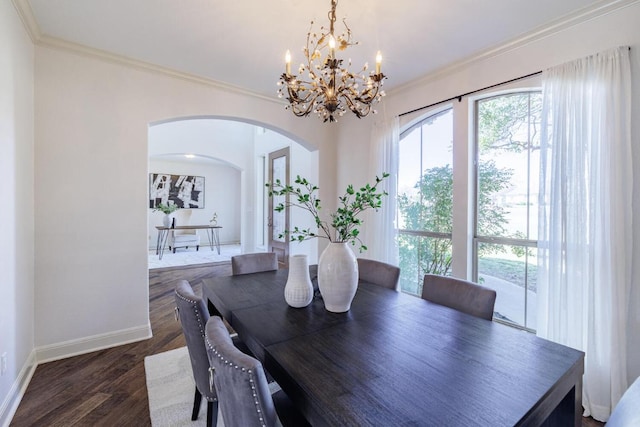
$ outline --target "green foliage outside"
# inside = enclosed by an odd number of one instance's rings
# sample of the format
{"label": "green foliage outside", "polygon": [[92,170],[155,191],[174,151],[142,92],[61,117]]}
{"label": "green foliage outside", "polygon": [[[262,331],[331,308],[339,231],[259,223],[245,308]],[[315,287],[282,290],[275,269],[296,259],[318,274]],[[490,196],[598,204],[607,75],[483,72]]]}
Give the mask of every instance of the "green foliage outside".
{"label": "green foliage outside", "polygon": [[542,99],[540,93],[533,93],[529,96],[517,93],[512,95],[494,97],[479,102],[478,117],[478,134],[480,151],[501,150],[519,152],[529,149],[539,149],[539,131],[538,127],[541,120]]}
{"label": "green foliage outside", "polygon": [[[412,197],[405,194],[400,195],[398,199],[399,210],[405,222],[405,229],[422,230],[450,234],[452,230],[452,216],[453,172],[450,164],[442,167],[436,167],[426,170],[421,179],[416,185],[418,196]],[[451,242],[450,238],[431,238],[400,234],[398,240],[402,278],[402,289],[408,292],[419,293],[420,279],[426,273],[449,275],[452,259]],[[480,191],[480,218],[479,227],[486,233],[505,234],[505,209],[494,202],[490,196],[507,188],[512,174],[511,170],[497,168],[494,162],[490,161],[480,165],[481,186]],[[495,250],[493,245],[485,254]]]}
{"label": "green foliage outside", "polygon": [[[508,209],[496,202],[495,196],[509,188],[513,170],[496,166],[495,161],[486,159],[493,153],[497,154],[502,150],[517,152],[539,149],[539,131],[538,126],[541,108],[541,97],[538,93],[501,96],[481,101],[478,108],[479,150],[483,160],[479,163],[478,214],[478,235],[510,237],[522,239],[526,237],[519,232],[508,235],[507,224]],[[449,236],[452,231],[452,216],[453,172],[450,165],[425,170],[421,179],[415,185],[415,195],[400,194],[398,198],[399,214],[405,222],[404,229],[442,233]],[[404,291],[417,294],[421,292],[422,278],[426,273],[449,275],[451,271],[452,256],[451,239],[444,237],[427,237],[401,233],[398,237],[401,272],[401,287]],[[509,260],[486,256],[507,252],[504,245],[479,245],[478,250],[481,272],[524,286],[525,248],[511,245],[511,253],[524,261]],[[529,266],[529,275],[535,275],[535,270]],[[535,282],[528,285],[535,288]]]}
{"label": "green foliage outside", "polygon": [[[479,260],[479,270],[481,274],[499,278],[506,281],[519,285],[524,283],[525,264],[522,260],[518,260],[490,257],[492,258],[483,258]],[[528,289],[534,292],[537,292],[537,265],[529,263],[527,268],[529,269],[527,279]]]}

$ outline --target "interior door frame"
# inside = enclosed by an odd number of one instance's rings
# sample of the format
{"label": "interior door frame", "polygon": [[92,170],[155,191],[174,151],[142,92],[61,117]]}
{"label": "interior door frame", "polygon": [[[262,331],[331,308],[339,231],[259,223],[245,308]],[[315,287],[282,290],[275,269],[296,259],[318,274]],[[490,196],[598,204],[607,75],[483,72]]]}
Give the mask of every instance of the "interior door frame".
{"label": "interior door frame", "polygon": [[[286,235],[283,242],[273,239],[273,218],[274,202],[272,197],[269,197],[268,212],[268,251],[277,253],[278,259],[279,267],[288,267],[289,245],[289,239]],[[285,148],[268,153],[268,182],[274,182],[273,171],[273,161],[279,158],[285,157],[285,180],[284,185],[290,185],[290,146]],[[285,218],[285,229],[290,230],[290,215],[289,208],[287,205],[284,210]],[[287,194],[286,203],[290,200]]]}

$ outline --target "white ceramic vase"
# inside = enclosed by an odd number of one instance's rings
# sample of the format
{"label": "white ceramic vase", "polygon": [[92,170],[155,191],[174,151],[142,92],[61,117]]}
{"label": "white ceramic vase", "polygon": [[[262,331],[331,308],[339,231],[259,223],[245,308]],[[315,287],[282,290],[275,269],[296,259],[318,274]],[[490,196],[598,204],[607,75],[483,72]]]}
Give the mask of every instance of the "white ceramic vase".
{"label": "white ceramic vase", "polygon": [[169,228],[171,225],[171,214],[165,214],[163,218],[163,226]]}
{"label": "white ceramic vase", "polygon": [[318,286],[323,298],[326,310],[331,312],[340,313],[350,310],[351,303],[356,293],[358,281],[358,271],[357,260],[354,254],[346,243],[330,243],[328,247],[324,250],[320,257],[318,265]]}
{"label": "white ceramic vase", "polygon": [[294,255],[289,257],[289,269],[288,278],[285,286],[284,293],[285,299],[288,305],[295,308],[300,308],[305,307],[310,304],[313,298],[314,291],[309,272],[308,255]]}

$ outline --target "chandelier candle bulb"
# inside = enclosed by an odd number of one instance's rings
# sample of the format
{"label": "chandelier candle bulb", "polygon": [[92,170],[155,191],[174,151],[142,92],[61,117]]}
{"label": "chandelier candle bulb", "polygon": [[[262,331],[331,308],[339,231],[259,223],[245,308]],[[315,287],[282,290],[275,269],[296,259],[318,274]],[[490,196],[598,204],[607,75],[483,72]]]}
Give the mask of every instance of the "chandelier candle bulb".
{"label": "chandelier candle bulb", "polygon": [[335,49],[336,43],[333,35],[332,33],[329,37],[330,59],[331,58],[333,59],[335,55]]}
{"label": "chandelier candle bulb", "polygon": [[378,51],[376,57],[376,74],[380,74],[381,70],[381,66],[382,56],[380,51]]}
{"label": "chandelier candle bulb", "polygon": [[289,75],[291,74],[291,54],[289,50],[287,50],[285,56],[286,70],[286,74]]}

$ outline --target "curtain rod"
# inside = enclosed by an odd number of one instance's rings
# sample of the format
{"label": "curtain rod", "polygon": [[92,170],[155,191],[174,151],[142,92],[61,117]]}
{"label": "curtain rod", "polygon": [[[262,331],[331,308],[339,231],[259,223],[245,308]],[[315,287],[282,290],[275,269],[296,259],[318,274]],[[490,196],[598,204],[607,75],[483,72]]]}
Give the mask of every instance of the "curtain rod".
{"label": "curtain rod", "polygon": [[[400,117],[438,105],[444,103],[455,100],[461,101],[462,97],[474,94],[489,89],[516,81],[520,80],[537,75],[542,73],[542,71],[538,71],[532,73],[499,83],[492,85],[479,89],[465,93],[460,95],[436,102],[425,106],[414,109],[410,111],[399,114],[399,118]],[[627,46],[629,51],[631,51],[631,46]]]}
{"label": "curtain rod", "polygon": [[479,89],[472,91],[453,97],[443,100],[421,107],[414,109],[410,111],[399,114],[399,118],[400,117],[438,105],[444,103],[457,99],[460,103],[463,97],[477,93],[489,89],[523,79],[537,75],[542,73],[542,71],[539,71],[532,73],[506,81],[492,85]]}

